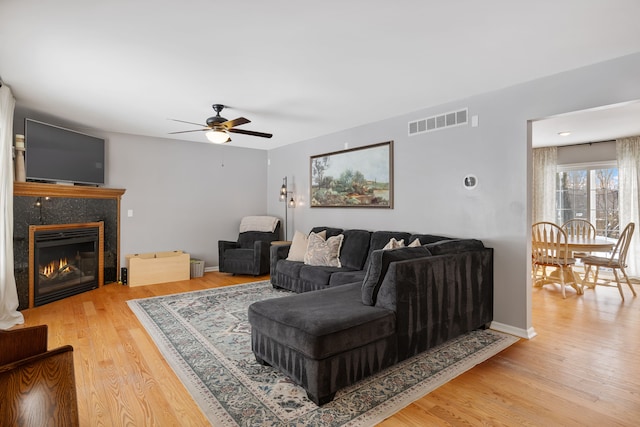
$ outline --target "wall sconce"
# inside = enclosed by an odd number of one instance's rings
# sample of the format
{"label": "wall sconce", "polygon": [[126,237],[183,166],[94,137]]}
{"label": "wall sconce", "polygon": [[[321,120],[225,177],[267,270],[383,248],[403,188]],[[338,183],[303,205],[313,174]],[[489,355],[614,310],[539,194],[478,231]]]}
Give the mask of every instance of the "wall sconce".
{"label": "wall sconce", "polygon": [[39,214],[40,224],[43,224],[43,198],[45,202],[46,201],[50,201],[52,199],[48,196],[44,197],[37,197],[37,198],[33,206],[39,210]]}
{"label": "wall sconce", "polygon": [[[283,183],[280,190],[279,200],[282,202],[286,202],[285,205],[285,233],[284,231],[285,240],[288,240],[288,208],[295,208],[295,201],[293,195],[293,191],[288,191],[287,180],[286,175],[283,179]],[[290,199],[287,201],[289,194],[291,195]]]}

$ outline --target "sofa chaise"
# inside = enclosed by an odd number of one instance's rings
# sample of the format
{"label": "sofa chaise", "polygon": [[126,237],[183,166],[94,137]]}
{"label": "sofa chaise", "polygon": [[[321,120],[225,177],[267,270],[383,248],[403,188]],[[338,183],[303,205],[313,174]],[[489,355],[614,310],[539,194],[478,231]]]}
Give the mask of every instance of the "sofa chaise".
{"label": "sofa chaise", "polygon": [[[421,246],[387,250],[372,250],[367,260],[367,269],[362,279],[349,283],[253,303],[248,312],[252,333],[252,349],[258,362],[273,366],[306,389],[308,397],[319,406],[333,400],[336,391],[408,358],[467,332],[488,326],[493,318],[493,249],[484,247],[482,241],[471,239],[448,239]],[[307,284],[312,281],[301,279],[300,283]]]}

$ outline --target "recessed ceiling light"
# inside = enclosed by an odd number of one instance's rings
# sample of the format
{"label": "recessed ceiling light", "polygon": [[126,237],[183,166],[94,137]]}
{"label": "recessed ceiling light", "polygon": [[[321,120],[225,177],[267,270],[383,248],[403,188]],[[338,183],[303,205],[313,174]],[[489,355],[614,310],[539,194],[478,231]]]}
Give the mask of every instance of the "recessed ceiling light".
{"label": "recessed ceiling light", "polygon": [[558,135],[561,136],[565,137],[571,135],[571,132],[569,131],[561,131],[563,132],[559,132]]}

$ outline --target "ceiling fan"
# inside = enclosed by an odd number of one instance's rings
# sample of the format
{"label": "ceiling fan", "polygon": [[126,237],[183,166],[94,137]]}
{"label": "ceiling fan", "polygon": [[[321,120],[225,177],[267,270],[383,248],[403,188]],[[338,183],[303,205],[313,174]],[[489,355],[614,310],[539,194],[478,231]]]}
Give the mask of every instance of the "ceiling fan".
{"label": "ceiling fan", "polygon": [[251,121],[243,117],[237,118],[233,120],[228,120],[220,115],[221,111],[225,108],[225,105],[219,104],[213,104],[212,107],[217,115],[208,118],[205,125],[181,120],[171,119],[174,121],[191,124],[203,127],[204,128],[184,131],[172,132],[168,134],[176,134],[192,132],[205,131],[207,139],[212,142],[218,144],[223,144],[231,141],[229,133],[236,133],[267,138],[271,138],[273,135],[269,133],[258,132],[240,129],[236,129],[236,127],[250,122]]}

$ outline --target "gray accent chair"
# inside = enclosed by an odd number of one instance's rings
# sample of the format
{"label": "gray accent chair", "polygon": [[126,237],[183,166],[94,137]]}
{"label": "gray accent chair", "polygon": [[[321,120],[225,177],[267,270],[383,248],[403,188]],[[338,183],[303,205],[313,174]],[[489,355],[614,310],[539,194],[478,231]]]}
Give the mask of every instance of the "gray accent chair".
{"label": "gray accent chair", "polygon": [[218,241],[219,257],[219,271],[228,273],[259,276],[270,273],[270,252],[271,242],[278,240],[280,235],[280,222],[279,220],[273,232],[255,231],[247,231],[239,233],[237,242],[222,240]]}

